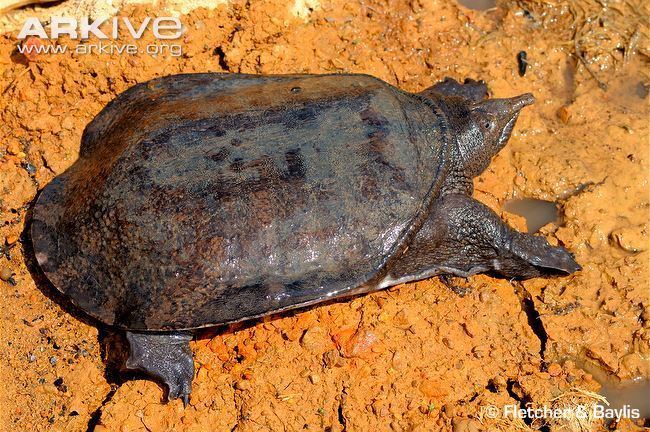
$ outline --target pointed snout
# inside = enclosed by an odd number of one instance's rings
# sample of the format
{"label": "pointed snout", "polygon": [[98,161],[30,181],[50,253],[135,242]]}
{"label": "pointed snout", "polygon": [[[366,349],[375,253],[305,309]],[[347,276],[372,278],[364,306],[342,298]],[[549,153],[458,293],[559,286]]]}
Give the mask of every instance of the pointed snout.
{"label": "pointed snout", "polygon": [[507,122],[516,117],[523,108],[534,103],[536,98],[530,93],[526,93],[521,95],[510,98],[490,99],[477,104],[477,109],[489,113],[504,122]]}
{"label": "pointed snout", "polygon": [[[497,144],[497,148],[502,148],[510,137],[517,119],[521,110],[526,106],[533,104],[535,100],[534,96],[530,93],[526,93],[515,97],[502,99],[494,99],[492,103],[488,108],[497,119],[498,129],[502,132],[498,135]],[[488,100],[486,104],[491,103]]]}
{"label": "pointed snout", "polygon": [[509,99],[511,105],[511,109],[515,112],[519,112],[523,107],[534,104],[535,100],[534,96],[530,93],[526,93]]}
{"label": "pointed snout", "polygon": [[517,116],[523,108],[534,103],[536,98],[530,93],[526,93],[521,95],[510,98],[498,99],[493,99],[494,103],[493,110],[506,122]]}

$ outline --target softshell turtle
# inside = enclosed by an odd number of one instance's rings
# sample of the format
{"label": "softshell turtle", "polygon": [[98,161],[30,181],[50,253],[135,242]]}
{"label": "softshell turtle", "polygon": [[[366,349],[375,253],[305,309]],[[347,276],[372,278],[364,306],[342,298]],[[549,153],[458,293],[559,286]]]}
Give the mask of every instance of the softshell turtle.
{"label": "softshell turtle", "polygon": [[487,271],[513,279],[574,272],[580,268],[566,249],[550,246],[544,238],[514,231],[486,206],[471,198],[473,181],[508,140],[520,110],[535,101],[530,93],[507,99],[488,99],[485,83],[468,80],[462,85],[450,78],[422,92],[412,95],[368,75],[291,75],[192,74],[164,77],[134,86],[109,103],[84,130],[79,160],[44,188],[34,208],[32,236],[37,262],[52,283],[78,307],[98,321],[125,331],[131,348],[126,367],[143,371],[167,384],[170,397],[187,401],[195,369],[188,343],[196,329],[242,320],[442,274],[465,276]]}

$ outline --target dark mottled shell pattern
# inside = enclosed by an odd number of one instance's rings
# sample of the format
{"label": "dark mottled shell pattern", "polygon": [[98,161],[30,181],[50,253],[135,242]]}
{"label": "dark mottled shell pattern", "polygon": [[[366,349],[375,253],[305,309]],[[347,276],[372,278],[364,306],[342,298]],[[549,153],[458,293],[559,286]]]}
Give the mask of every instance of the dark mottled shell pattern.
{"label": "dark mottled shell pattern", "polygon": [[117,97],[85,128],[78,162],[44,188],[34,210],[32,234],[37,259],[51,282],[85,312],[107,324],[133,330],[190,329],[236,321],[367,290],[395,256],[402,252],[410,235],[420,227],[443,181],[451,139],[442,110],[421,98],[366,75],[319,75],[256,76],[231,74],[192,74],[160,78],[134,87]]}

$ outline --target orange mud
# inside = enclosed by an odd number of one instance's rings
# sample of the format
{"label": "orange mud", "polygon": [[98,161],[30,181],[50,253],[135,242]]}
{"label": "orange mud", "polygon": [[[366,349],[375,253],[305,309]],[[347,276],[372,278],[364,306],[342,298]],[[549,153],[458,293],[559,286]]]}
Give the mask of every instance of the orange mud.
{"label": "orange mud", "polygon": [[[304,1],[265,0],[222,4],[213,10],[198,9],[180,17],[186,29],[181,41],[183,56],[42,54],[30,62],[16,52],[16,30],[0,37],[0,241],[8,241],[11,258],[0,256],[0,431],[182,431],[327,431],[536,430],[545,423],[486,417],[485,406],[529,403],[533,406],[561,407],[595,403],[600,386],[594,377],[626,381],[650,378],[650,340],[648,134],[647,1],[612,2],[608,9],[595,2],[505,2],[489,12],[471,11],[451,1]],[[540,233],[573,251],[584,270],[570,277],[519,283],[477,275],[464,284],[470,292],[460,297],[435,278],[223,331],[206,332],[192,344],[197,370],[190,406],[184,410],[180,401],[163,404],[161,387],[140,377],[120,384],[102,356],[97,329],[70,311],[35,274],[25,227],[36,192],[75,161],[83,127],[117,94],[138,82],[167,74],[204,71],[260,73],[366,72],[409,91],[418,91],[447,76],[483,78],[496,98],[532,91],[539,102],[523,111],[511,141],[476,182],[476,197],[501,213],[513,226],[525,230],[524,218],[503,212],[503,205],[511,198],[534,198],[558,202],[562,221],[545,225]],[[549,422],[551,430],[602,430],[603,422],[571,419]],[[121,10],[121,16],[161,16],[161,7],[137,6]],[[518,75],[516,55],[525,49],[529,65],[524,77]],[[613,426],[621,430],[637,430],[633,421],[625,420]],[[138,44],[152,43],[154,37],[148,33]],[[78,43],[62,38],[59,43],[74,46]]]}

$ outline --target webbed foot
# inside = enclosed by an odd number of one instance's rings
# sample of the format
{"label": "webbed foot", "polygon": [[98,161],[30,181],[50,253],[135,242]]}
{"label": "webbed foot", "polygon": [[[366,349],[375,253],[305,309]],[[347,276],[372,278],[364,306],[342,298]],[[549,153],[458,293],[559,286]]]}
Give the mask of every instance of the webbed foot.
{"label": "webbed foot", "polygon": [[513,233],[510,241],[506,244],[505,248],[521,261],[517,266],[517,260],[511,260],[516,268],[501,270],[510,273],[526,273],[524,276],[528,276],[525,270],[532,266],[529,270],[532,277],[540,275],[542,273],[561,273],[570,274],[575,272],[581,270],[581,266],[576,262],[571,253],[564,248],[551,246],[543,237],[520,233]]}
{"label": "webbed foot", "polygon": [[573,273],[581,269],[569,252],[562,247],[553,247],[542,237],[517,232],[502,221],[499,216],[481,202],[463,194],[450,194],[441,198],[407,250],[391,269],[391,275],[394,279],[413,280],[424,276],[428,277],[435,274],[445,274],[461,277],[467,277],[479,273],[495,273],[508,278],[525,279],[542,276]]}
{"label": "webbed foot", "polygon": [[192,381],[194,377],[194,364],[192,354],[189,345],[192,335],[188,333],[169,333],[161,334],[125,332],[130,346],[130,354],[126,362],[127,369],[139,370],[159,380],[167,386],[168,390],[167,400],[181,398],[185,406],[188,404]]}
{"label": "webbed foot", "polygon": [[441,260],[446,266],[458,272],[466,271],[475,274],[477,270],[496,273],[508,278],[526,279],[535,277],[574,273],[581,269],[572,256],[565,248],[551,246],[544,237],[517,232],[502,221],[497,214],[481,203],[464,195],[451,195],[444,197],[439,208],[438,223],[446,224],[446,237],[441,246]]}

